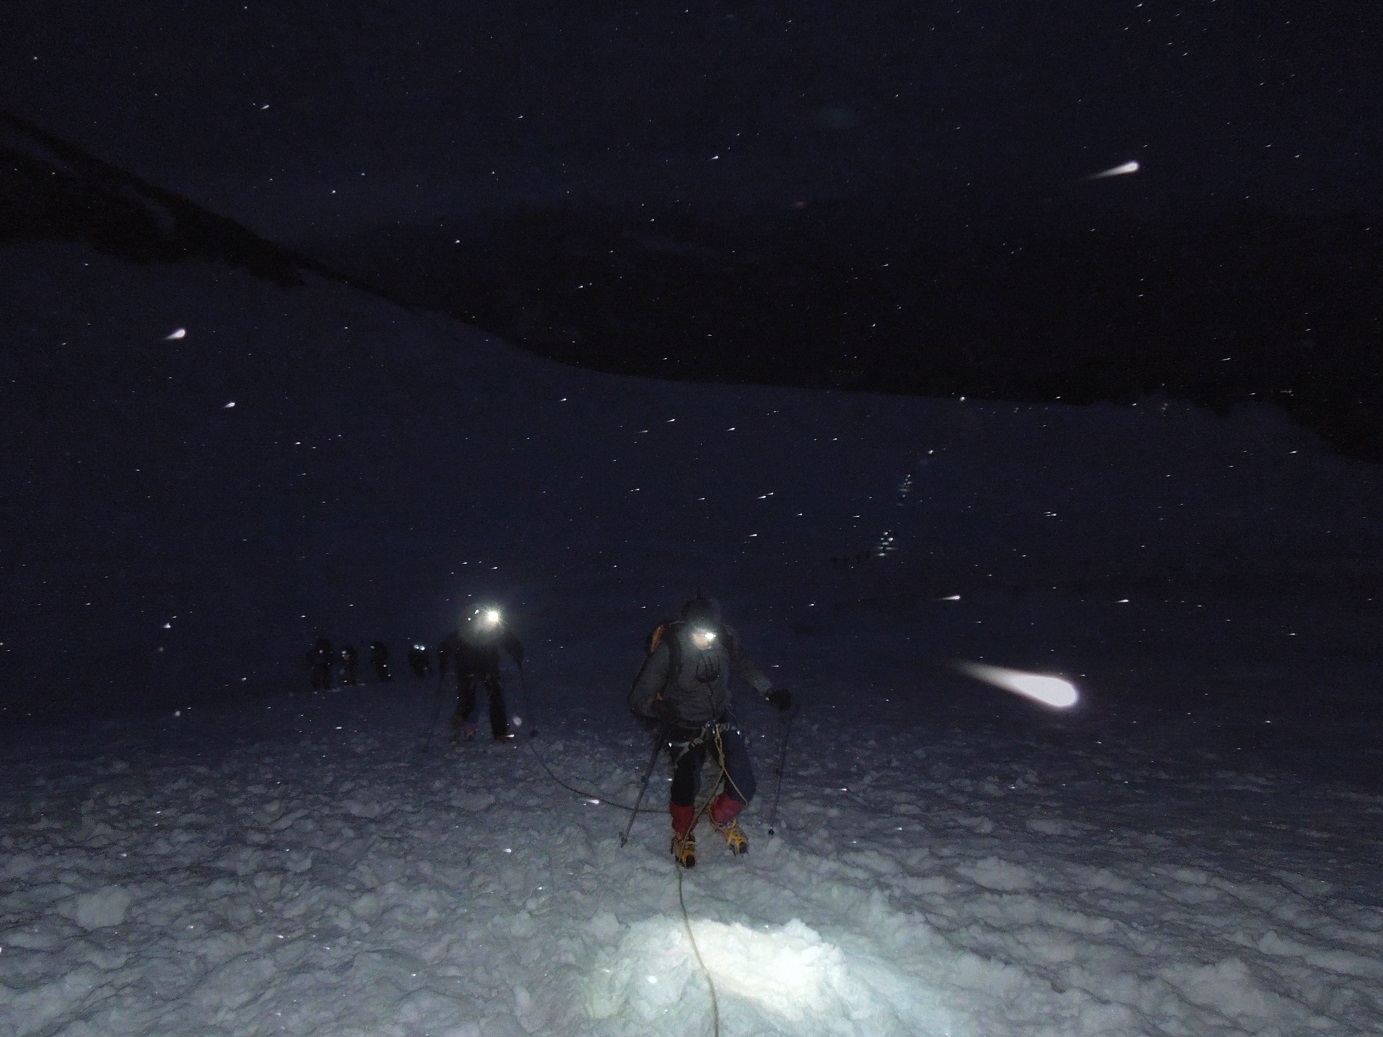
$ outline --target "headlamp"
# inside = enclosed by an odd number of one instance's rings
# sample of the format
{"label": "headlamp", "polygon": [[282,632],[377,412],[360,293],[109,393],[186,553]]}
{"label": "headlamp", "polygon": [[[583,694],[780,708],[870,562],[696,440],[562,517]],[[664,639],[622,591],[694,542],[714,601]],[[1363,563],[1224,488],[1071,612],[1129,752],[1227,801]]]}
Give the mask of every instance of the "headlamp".
{"label": "headlamp", "polygon": [[692,639],[697,648],[704,650],[709,648],[715,642],[717,635],[715,631],[707,628],[693,628],[691,635]]}
{"label": "headlamp", "polygon": [[502,617],[499,609],[492,607],[481,607],[476,609],[471,618],[474,620],[478,620],[480,625],[486,627],[493,627],[500,624]]}

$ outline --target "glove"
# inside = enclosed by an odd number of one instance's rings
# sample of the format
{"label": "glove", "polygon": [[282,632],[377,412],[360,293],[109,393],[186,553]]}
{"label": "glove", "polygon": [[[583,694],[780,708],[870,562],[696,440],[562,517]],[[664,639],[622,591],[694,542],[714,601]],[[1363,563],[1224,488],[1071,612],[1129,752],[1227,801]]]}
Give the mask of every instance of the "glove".
{"label": "glove", "polygon": [[791,709],[794,701],[792,693],[788,689],[776,688],[770,690],[765,696],[765,701],[774,707],[781,713],[785,713]]}
{"label": "glove", "polygon": [[657,699],[649,704],[648,713],[636,713],[637,720],[642,728],[652,734],[660,734],[668,730],[672,721],[672,712],[671,703],[663,699]]}

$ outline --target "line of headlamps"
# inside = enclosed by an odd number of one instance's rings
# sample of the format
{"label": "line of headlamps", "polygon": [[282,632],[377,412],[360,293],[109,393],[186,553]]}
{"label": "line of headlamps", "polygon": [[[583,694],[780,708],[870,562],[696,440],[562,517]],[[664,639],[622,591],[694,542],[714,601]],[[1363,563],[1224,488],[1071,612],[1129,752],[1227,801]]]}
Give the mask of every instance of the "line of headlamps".
{"label": "line of headlamps", "polygon": [[[490,629],[500,626],[503,618],[501,610],[494,606],[477,606],[467,617],[467,621],[475,623],[483,628]],[[718,637],[717,631],[707,627],[695,627],[691,632],[691,639],[697,648],[703,650],[709,649],[716,641]]]}

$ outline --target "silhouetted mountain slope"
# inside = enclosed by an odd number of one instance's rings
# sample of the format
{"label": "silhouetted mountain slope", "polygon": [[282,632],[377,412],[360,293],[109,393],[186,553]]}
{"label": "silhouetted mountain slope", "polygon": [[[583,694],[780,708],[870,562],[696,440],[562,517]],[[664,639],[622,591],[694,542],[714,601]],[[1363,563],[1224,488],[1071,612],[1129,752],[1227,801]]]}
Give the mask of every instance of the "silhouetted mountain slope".
{"label": "silhouetted mountain slope", "polygon": [[332,262],[417,305],[443,310],[556,360],[613,371],[689,379],[1077,403],[1165,394],[1221,410],[1253,400],[1274,402],[1348,455],[1383,461],[1383,368],[1374,357],[1383,333],[1383,244],[1368,219],[1344,217],[1318,223],[1251,208],[1160,223],[1127,223],[1113,216],[1055,209],[1031,218],[993,217],[985,225],[929,213],[923,204],[897,198],[888,206],[841,204],[727,225],[671,214],[629,216],[608,211],[530,210],[480,223],[388,230],[318,247]]}
{"label": "silhouetted mountain slope", "polygon": [[213,258],[285,286],[300,283],[300,270],[318,268],[318,264],[304,255],[256,235],[234,221],[210,212],[184,197],[158,187],[104,161],[9,112],[0,109],[0,242],[82,240],[111,255],[141,263]]}
{"label": "silhouetted mountain slope", "polygon": [[318,241],[303,251],[287,248],[84,152],[12,114],[0,110],[0,241],[84,240],[108,253],[138,262],[216,259],[288,286],[309,269],[410,305],[456,316],[547,358],[602,370],[668,378],[1035,401],[1127,401],[1159,393],[1221,410],[1250,401],[1271,401],[1347,456],[1383,461],[1383,248],[1376,222],[1361,216],[1311,220],[1246,208],[1153,223],[1061,206],[967,218],[916,198],[852,201],[725,221],[668,213],[530,209],[442,226],[394,227]]}

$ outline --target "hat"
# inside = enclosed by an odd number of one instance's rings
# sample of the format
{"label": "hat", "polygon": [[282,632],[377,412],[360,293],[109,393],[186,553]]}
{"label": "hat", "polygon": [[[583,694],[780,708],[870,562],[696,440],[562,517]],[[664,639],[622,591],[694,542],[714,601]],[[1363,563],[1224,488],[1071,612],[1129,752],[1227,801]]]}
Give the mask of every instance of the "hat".
{"label": "hat", "polygon": [[684,604],[682,611],[682,620],[693,623],[709,623],[716,624],[720,622],[720,609],[717,602],[712,598],[699,594],[697,597],[689,600]]}

